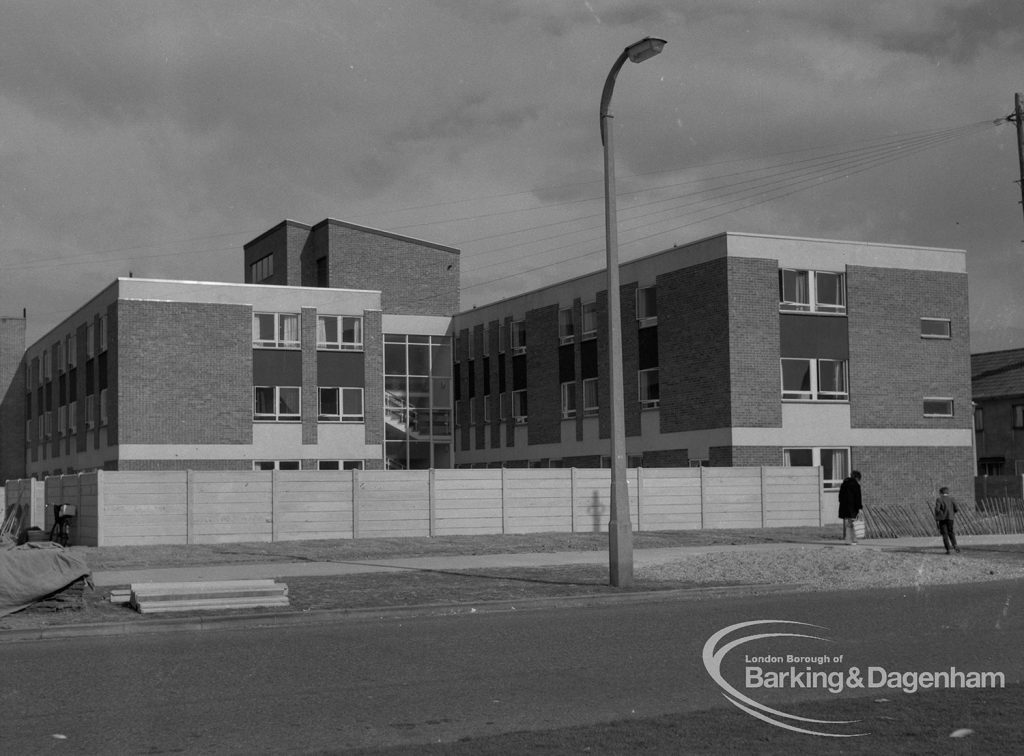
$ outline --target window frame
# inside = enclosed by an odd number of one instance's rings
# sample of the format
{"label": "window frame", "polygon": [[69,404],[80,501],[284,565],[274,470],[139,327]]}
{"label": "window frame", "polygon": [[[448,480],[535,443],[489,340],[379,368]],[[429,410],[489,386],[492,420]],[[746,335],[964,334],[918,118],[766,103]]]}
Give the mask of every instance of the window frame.
{"label": "window frame", "polygon": [[[638,322],[638,327],[642,328],[656,325],[658,320],[657,303],[657,288],[655,284],[654,286],[638,287],[636,291],[635,305],[636,309],[636,318]],[[653,300],[653,315],[648,310],[646,296],[649,294]]]}
{"label": "window frame", "polygon": [[[301,422],[301,407],[302,391],[301,386],[253,386],[253,422]],[[273,389],[273,402],[274,412],[270,413],[265,412],[261,413],[257,412],[256,395],[260,389]],[[296,391],[296,404],[298,411],[294,413],[287,413],[281,412],[283,390]]]}
{"label": "window frame", "polygon": [[[317,349],[327,351],[364,351],[363,324],[363,317],[347,315],[323,315],[317,314]],[[326,327],[322,330],[325,338],[321,339],[321,322],[333,321],[336,336],[336,340],[328,340]],[[354,340],[348,342],[344,338],[346,321],[353,321],[355,334]]]}
{"label": "window frame", "polygon": [[575,381],[561,382],[561,419],[566,420],[575,419],[577,415]]}
{"label": "window frame", "polygon": [[[654,409],[660,407],[660,382],[659,367],[637,370],[638,390],[638,400],[642,409]],[[658,397],[650,397],[651,384],[645,381],[652,373],[656,376],[655,380],[653,384],[657,389]]]}
{"label": "window frame", "polygon": [[1012,420],[1011,418],[1012,428],[1017,430],[1024,429],[1024,404],[1011,404]]}
{"label": "window frame", "polygon": [[[822,491],[837,491],[852,469],[851,447],[784,447],[782,451],[782,467],[819,467],[822,471]],[[825,476],[825,467],[822,456],[824,452],[842,452],[844,456],[844,463],[845,469],[840,470],[837,476],[834,464],[833,466],[833,476],[829,478]],[[789,457],[792,452],[810,451],[811,455],[811,465],[791,465]]]}
{"label": "window frame", "polygon": [[513,320],[510,324],[510,336],[509,341],[511,345],[511,351],[512,355],[521,355],[526,353],[527,346],[526,343],[526,320]]}
{"label": "window frame", "polygon": [[[258,348],[281,349],[301,349],[301,323],[299,314],[292,312],[253,311],[252,327],[253,347]],[[273,320],[273,339],[260,338],[260,316],[271,316]],[[285,339],[282,334],[285,318],[294,318],[296,339]]]}
{"label": "window frame", "polygon": [[516,425],[526,424],[528,419],[528,401],[526,389],[512,390],[512,412],[513,420]]}
{"label": "window frame", "polygon": [[575,329],[573,319],[573,311],[571,307],[566,309],[559,309],[558,316],[558,325],[559,341],[560,345],[572,343],[575,341]]}
{"label": "window frame", "polygon": [[[783,401],[809,401],[838,403],[849,402],[849,387],[848,360],[836,360],[829,358],[805,358],[783,357],[780,360],[780,378]],[[786,377],[784,366],[786,362],[799,362],[808,363],[808,371],[810,378],[810,384],[807,390],[787,390],[785,381]],[[842,365],[842,375],[843,391],[822,391],[821,386],[821,367],[828,363]]]}
{"label": "window frame", "polygon": [[[954,398],[950,397],[923,397],[923,417],[930,418],[951,418],[955,416],[955,411]],[[949,412],[927,412],[929,402],[934,403],[942,402],[948,403]]]}
{"label": "window frame", "polygon": [[[920,335],[922,339],[951,340],[951,319],[947,318],[929,317],[920,317],[920,324],[921,330]],[[925,323],[941,323],[945,324],[945,333],[925,333]]]}
{"label": "window frame", "polygon": [[[583,411],[584,417],[590,417],[599,415],[599,407],[598,378],[587,378],[583,379]],[[593,404],[588,404],[588,388],[592,386],[592,392]]]}
{"label": "window frame", "polygon": [[[848,310],[847,299],[847,280],[845,272],[822,270],[790,268],[779,268],[779,310],[788,313],[807,313],[837,315],[846,315]],[[820,292],[826,288],[819,280],[819,276],[834,276],[840,280],[839,297],[841,304],[828,303],[820,301]],[[805,280],[806,301],[799,299],[799,281],[802,276]],[[787,286],[787,277],[792,273],[793,285]],[[787,298],[787,292],[793,295]]]}
{"label": "window frame", "polygon": [[[365,396],[363,387],[321,386],[318,389],[318,422],[359,423],[365,423]],[[358,392],[360,409],[359,413],[346,412],[345,407],[346,392]],[[324,392],[334,392],[336,405],[338,409],[338,413],[324,413]]]}
{"label": "window frame", "polygon": [[274,253],[269,253],[249,264],[251,283],[258,284],[270,278],[274,275]]}
{"label": "window frame", "polygon": [[598,314],[597,302],[582,303],[581,322],[581,340],[595,339],[597,337],[598,323],[599,319]]}

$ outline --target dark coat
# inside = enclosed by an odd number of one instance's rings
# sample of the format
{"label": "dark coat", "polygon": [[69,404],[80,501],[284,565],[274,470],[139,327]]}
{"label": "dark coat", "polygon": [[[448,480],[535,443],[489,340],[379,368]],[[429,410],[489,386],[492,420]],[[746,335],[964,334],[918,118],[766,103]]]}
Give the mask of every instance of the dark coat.
{"label": "dark coat", "polygon": [[853,519],[857,518],[862,507],[861,491],[859,483],[854,477],[847,477],[840,486],[838,498],[839,502],[838,516],[842,519]]}
{"label": "dark coat", "polygon": [[953,521],[955,515],[958,511],[958,506],[955,499],[947,494],[942,494],[936,500],[934,510],[934,515],[937,522],[946,520]]}

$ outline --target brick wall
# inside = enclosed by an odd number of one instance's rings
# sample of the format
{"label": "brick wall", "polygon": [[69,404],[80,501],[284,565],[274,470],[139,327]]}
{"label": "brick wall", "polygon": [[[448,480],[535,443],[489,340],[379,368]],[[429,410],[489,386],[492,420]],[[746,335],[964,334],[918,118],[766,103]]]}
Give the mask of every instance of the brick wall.
{"label": "brick wall", "polygon": [[[384,393],[382,376],[384,375],[384,352],[382,322],[382,312],[377,310],[363,312],[364,366],[364,391],[365,443],[370,444],[384,444]],[[367,469],[370,469],[369,461],[366,461]]]}
{"label": "brick wall", "polygon": [[861,484],[865,505],[902,504],[925,510],[937,498],[939,486],[948,486],[955,497],[962,503],[973,502],[974,464],[971,447],[855,447],[851,450],[852,466],[863,474]]}
{"label": "brick wall", "polygon": [[317,352],[317,312],[315,308],[303,307],[300,311],[300,334],[302,369],[301,402],[302,444],[316,444],[318,439],[319,391]]}
{"label": "brick wall", "polygon": [[[972,423],[967,294],[967,276],[963,274],[850,266],[847,271],[848,317],[850,340],[850,378],[851,421],[852,427],[893,428],[970,428]],[[920,333],[921,317],[950,318],[952,339],[922,339]],[[954,418],[923,417],[923,397],[946,397],[954,399]]]}
{"label": "brick wall", "polygon": [[730,327],[728,314],[729,298],[727,260],[720,258],[657,276],[660,377],[660,431],[665,433],[723,427],[729,427],[731,420],[731,402],[729,350]]}
{"label": "brick wall", "polygon": [[528,412],[528,441],[529,445],[559,443],[561,439],[561,392],[559,372],[558,304],[526,312],[527,348],[526,352]]}
{"label": "brick wall", "polygon": [[[449,316],[459,311],[459,283],[460,259],[457,251],[380,232],[375,232],[329,220],[317,224],[311,231],[310,255],[320,257],[325,246],[329,251],[329,282],[331,287],[382,291],[382,310],[392,314],[417,314]],[[305,285],[315,285],[315,280],[306,279]]]}
{"label": "brick wall", "polygon": [[[120,381],[116,404],[119,419],[118,432],[120,443],[155,444],[249,444],[252,440],[252,313],[248,306],[126,300],[119,302],[118,337]],[[84,366],[84,336],[79,332],[79,367]],[[84,377],[80,375],[79,398],[84,398]],[[79,403],[79,415],[84,413],[83,402]],[[80,417],[80,428],[84,426],[84,417]]]}
{"label": "brick wall", "polygon": [[[732,399],[731,424],[738,427],[781,427],[780,330],[778,280],[778,264],[775,260],[728,258],[728,280],[730,387]],[[735,460],[734,465],[742,466],[747,463]]]}
{"label": "brick wall", "polygon": [[26,322],[24,318],[0,318],[0,427],[4,428],[0,436],[0,481],[25,477],[25,450],[26,389],[22,364],[25,348]]}

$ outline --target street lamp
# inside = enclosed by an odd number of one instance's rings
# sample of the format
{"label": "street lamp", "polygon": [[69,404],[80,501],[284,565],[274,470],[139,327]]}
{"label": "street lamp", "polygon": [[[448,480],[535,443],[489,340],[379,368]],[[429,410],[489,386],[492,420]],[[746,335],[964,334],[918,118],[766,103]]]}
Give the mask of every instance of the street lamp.
{"label": "street lamp", "polygon": [[611,585],[617,587],[630,587],[633,583],[633,554],[625,446],[622,345],[616,208],[612,127],[612,118],[608,110],[618,72],[627,60],[640,63],[660,53],[666,41],[648,37],[627,47],[620,55],[607,76],[602,95],[600,109],[600,123],[604,157],[608,314],[608,325],[611,456],[610,518],[608,527],[609,541],[609,576]]}

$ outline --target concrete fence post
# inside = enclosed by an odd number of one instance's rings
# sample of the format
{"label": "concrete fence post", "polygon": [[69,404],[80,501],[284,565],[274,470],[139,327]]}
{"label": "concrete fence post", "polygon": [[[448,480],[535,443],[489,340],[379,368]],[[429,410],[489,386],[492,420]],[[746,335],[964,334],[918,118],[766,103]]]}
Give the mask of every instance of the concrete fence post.
{"label": "concrete fence post", "polygon": [[638,532],[642,530],[643,514],[643,467],[639,465],[636,469],[637,511],[635,529]]}
{"label": "concrete fence post", "polygon": [[500,468],[501,490],[501,501],[502,523],[502,534],[508,534],[508,509],[506,500],[507,496],[506,483],[506,469],[503,467]]}
{"label": "concrete fence post", "polygon": [[431,467],[428,471],[428,535],[433,538],[436,533],[436,495],[435,486],[436,482],[435,469]]}
{"label": "concrete fence post", "polygon": [[352,478],[352,538],[356,540],[359,536],[359,470],[354,468],[351,472]]}
{"label": "concrete fence post", "polygon": [[576,499],[576,468],[570,468],[570,506],[571,532],[575,534],[576,530],[575,505]]}
{"label": "concrete fence post", "polygon": [[704,530],[705,524],[705,518],[706,490],[706,483],[703,466],[698,466],[700,482],[700,528]]}
{"label": "concrete fence post", "polygon": [[278,488],[280,481],[278,469],[273,469],[271,473],[270,507],[271,521],[271,538],[272,542],[279,540],[279,524],[276,504],[278,499]]}
{"label": "concrete fence post", "polygon": [[761,522],[761,527],[765,529],[767,520],[766,511],[767,488],[766,473],[766,469],[763,465],[759,467],[760,475]]}
{"label": "concrete fence post", "polygon": [[196,490],[195,471],[188,469],[186,472],[186,544],[193,544],[195,541],[195,534],[194,529]]}

